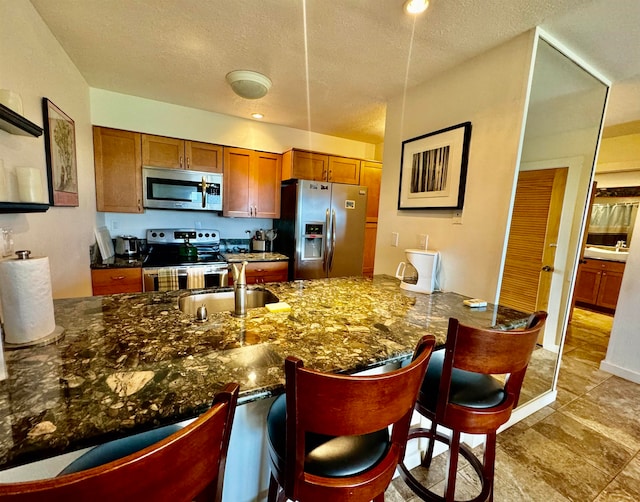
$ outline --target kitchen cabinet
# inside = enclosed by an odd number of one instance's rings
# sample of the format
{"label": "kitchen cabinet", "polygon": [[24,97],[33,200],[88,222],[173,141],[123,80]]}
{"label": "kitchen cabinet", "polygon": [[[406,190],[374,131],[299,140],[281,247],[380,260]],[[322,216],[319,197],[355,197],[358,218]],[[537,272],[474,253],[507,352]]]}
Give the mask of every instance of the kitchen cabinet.
{"label": "kitchen cabinet", "polygon": [[610,261],[590,259],[584,259],[579,266],[574,295],[575,301],[597,307],[602,307],[610,309],[615,309],[616,307],[625,266],[626,263]]}
{"label": "kitchen cabinet", "polygon": [[223,147],[218,145],[153,135],[142,134],[142,162],[144,166],[194,170],[199,171],[221,173],[223,169],[222,159],[223,155]]}
{"label": "kitchen cabinet", "polygon": [[368,190],[367,205],[367,210],[366,223],[377,223],[378,219],[378,213],[380,194],[382,167],[381,163],[369,161],[362,161],[360,172],[360,185],[367,186]]}
{"label": "kitchen cabinet", "polygon": [[338,157],[330,156],[328,166],[329,167],[327,181],[332,182],[358,185],[360,178],[360,167],[361,161],[357,159]]}
{"label": "kitchen cabinet", "polygon": [[105,269],[92,269],[91,272],[93,296],[121,293],[127,293],[142,292],[142,268],[107,268]]}
{"label": "kitchen cabinet", "polygon": [[139,133],[94,126],[93,130],[96,195],[97,210],[103,212],[142,213],[142,182],[141,139]]}
{"label": "kitchen cabinet", "polygon": [[351,158],[333,156],[301,150],[292,149],[283,154],[283,174],[282,179],[301,179],[342,183],[349,184],[359,184],[360,176],[360,160]]}
{"label": "kitchen cabinet", "polygon": [[363,265],[363,276],[368,277],[373,277],[375,256],[375,251],[377,231],[377,223],[366,222],[365,225],[364,242]]}
{"label": "kitchen cabinet", "polygon": [[224,176],[223,215],[229,217],[280,218],[280,189],[282,166],[282,155],[239,148],[224,147]]}
{"label": "kitchen cabinet", "polygon": [[284,282],[288,281],[288,261],[272,261],[270,262],[249,262],[246,266],[245,271],[247,282],[247,284],[255,284],[273,282]]}

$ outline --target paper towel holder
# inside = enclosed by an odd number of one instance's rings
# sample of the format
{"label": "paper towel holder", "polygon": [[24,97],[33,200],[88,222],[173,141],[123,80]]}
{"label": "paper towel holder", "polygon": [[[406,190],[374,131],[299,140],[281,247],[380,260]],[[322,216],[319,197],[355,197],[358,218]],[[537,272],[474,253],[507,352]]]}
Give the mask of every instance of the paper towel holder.
{"label": "paper towel holder", "polygon": [[[64,333],[64,328],[56,324],[53,331],[39,338],[22,343],[14,343],[6,341],[4,326],[3,324],[1,332],[3,345],[5,350],[11,350],[37,346],[42,346],[52,344],[61,338]],[[16,256],[15,260],[26,260],[30,259],[31,251],[29,250],[19,250],[15,252]]]}

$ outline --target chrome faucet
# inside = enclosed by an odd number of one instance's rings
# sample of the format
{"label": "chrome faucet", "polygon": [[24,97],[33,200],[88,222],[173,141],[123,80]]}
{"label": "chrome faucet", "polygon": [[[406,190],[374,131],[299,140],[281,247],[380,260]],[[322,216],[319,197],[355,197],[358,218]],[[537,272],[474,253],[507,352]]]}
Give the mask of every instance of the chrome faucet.
{"label": "chrome faucet", "polygon": [[234,293],[235,305],[234,314],[237,316],[242,317],[246,316],[247,293],[246,276],[246,270],[247,261],[243,261],[240,269],[239,270],[236,264],[232,264],[232,270],[234,282]]}
{"label": "chrome faucet", "polygon": [[621,248],[626,248],[626,244],[625,240],[618,240],[615,247],[616,249],[616,251],[620,251]]}

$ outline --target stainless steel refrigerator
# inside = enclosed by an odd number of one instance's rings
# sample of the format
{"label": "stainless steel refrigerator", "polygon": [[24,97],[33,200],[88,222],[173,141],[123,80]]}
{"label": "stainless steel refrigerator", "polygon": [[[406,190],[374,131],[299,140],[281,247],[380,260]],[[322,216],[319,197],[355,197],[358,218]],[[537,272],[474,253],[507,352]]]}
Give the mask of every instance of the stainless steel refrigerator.
{"label": "stainless steel refrigerator", "polygon": [[289,279],[314,279],[328,277],[361,276],[362,272],[367,196],[367,187],[334,183],[304,180],[284,181],[281,190],[281,218],[273,221],[277,232],[277,238],[274,242],[276,250],[291,257],[291,265],[289,271]]}

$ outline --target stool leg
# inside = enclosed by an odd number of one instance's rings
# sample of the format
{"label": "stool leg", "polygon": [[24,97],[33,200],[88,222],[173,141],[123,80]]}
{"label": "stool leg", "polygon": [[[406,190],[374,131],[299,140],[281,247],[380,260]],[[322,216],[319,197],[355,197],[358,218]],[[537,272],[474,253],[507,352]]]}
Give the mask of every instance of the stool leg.
{"label": "stool leg", "polygon": [[431,464],[432,459],[436,440],[435,441],[436,434],[437,424],[435,420],[431,420],[430,435],[428,445],[421,463],[421,466],[425,468],[429,468]]}
{"label": "stool leg", "polygon": [[458,461],[460,446],[460,432],[453,430],[451,438],[449,452],[447,463],[447,479],[445,485],[445,491],[444,493],[446,502],[452,502],[454,501]]}
{"label": "stool leg", "polygon": [[274,477],[272,473],[270,476],[269,490],[268,493],[268,502],[277,502],[278,498],[279,486],[278,482],[277,482]]}
{"label": "stool leg", "polygon": [[483,459],[483,475],[484,479],[483,482],[487,484],[489,491],[489,495],[488,502],[493,502],[493,496],[496,450],[496,431],[486,434],[485,449]]}

